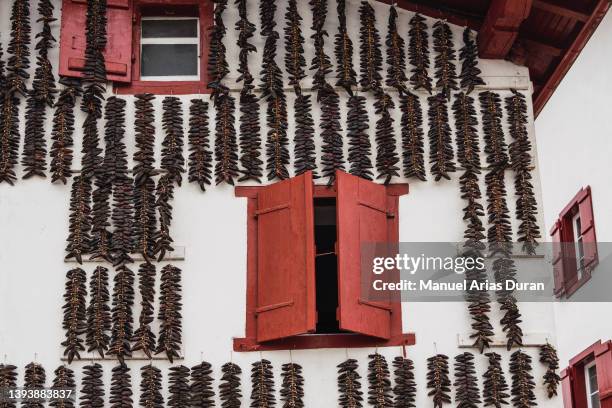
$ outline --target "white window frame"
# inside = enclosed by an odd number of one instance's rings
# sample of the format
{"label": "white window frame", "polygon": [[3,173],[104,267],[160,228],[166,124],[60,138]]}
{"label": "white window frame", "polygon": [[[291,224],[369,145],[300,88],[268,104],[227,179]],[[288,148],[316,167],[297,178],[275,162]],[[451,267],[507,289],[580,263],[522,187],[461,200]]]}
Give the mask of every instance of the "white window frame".
{"label": "white window frame", "polygon": [[[194,17],[190,17],[144,16],[141,19],[140,42],[140,53],[141,57],[140,66],[140,81],[161,81],[166,82],[189,81],[199,81],[201,73],[201,45],[200,40],[201,36],[200,29],[200,18],[195,16]],[[147,44],[156,44],[154,45],[166,44],[197,45],[197,75],[180,75],[158,76],[146,76],[142,75],[142,47]],[[196,20],[197,24],[197,37],[177,37],[155,38],[143,38],[142,33],[142,22],[148,20]]]}
{"label": "white window frame", "polygon": [[[592,404],[592,397],[596,394],[599,398],[599,389],[593,390],[592,391],[590,382],[589,373],[589,369],[596,367],[596,363],[594,359],[593,361],[589,363],[584,366],[585,386],[586,391],[587,403],[588,408],[594,408]],[[599,379],[596,380],[599,381]]]}
{"label": "white window frame", "polygon": [[[577,276],[578,280],[581,280],[583,276],[584,254],[583,240],[581,232],[578,227],[581,227],[581,223],[582,221],[579,213],[578,213],[572,217],[572,227],[574,238],[575,252],[576,260]],[[580,221],[580,225],[578,225],[578,221]]]}

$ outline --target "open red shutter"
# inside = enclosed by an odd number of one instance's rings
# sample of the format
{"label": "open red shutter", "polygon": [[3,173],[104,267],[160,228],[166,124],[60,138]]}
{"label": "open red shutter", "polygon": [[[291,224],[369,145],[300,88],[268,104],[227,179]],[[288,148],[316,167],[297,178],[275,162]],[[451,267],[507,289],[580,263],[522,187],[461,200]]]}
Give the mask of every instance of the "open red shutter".
{"label": "open red shutter", "polygon": [[386,187],[343,172],[337,171],[336,182],[337,196],[338,262],[339,290],[339,317],[340,329],[385,339],[390,338],[391,315],[391,307],[389,302],[374,302],[362,298],[361,275],[361,255],[362,243],[389,242],[389,226]]}
{"label": "open red shutter", "polygon": [[560,375],[561,379],[562,391],[563,404],[563,408],[575,408],[574,405],[573,390],[572,383],[575,371],[574,367],[571,366],[561,371]]}
{"label": "open red shutter", "polygon": [[590,187],[583,190],[584,194],[578,199],[578,205],[581,222],[581,234],[583,238],[584,260],[585,268],[592,268],[598,263],[597,243],[596,239],[593,212],[591,191]]}
{"label": "open red shutter", "polygon": [[[120,82],[131,82],[132,46],[132,23],[133,11],[132,0],[107,0],[107,46],[104,54],[106,61],[107,76],[109,80]],[[63,0],[61,24],[60,45],[60,61],[59,72],[60,76],[81,77],[85,62],[85,54],[86,40],[85,35],[87,0]]]}
{"label": "open red shutter", "polygon": [[302,175],[264,187],[258,193],[258,208],[257,213],[258,227],[257,306],[256,310],[257,324],[257,341],[262,342],[307,333],[316,329],[316,318],[314,230],[314,218],[312,173],[308,172]]}
{"label": "open red shutter", "polygon": [[550,233],[552,237],[552,262],[554,278],[554,294],[558,297],[563,294],[565,287],[564,283],[565,279],[562,237],[562,228],[563,224],[559,219],[553,227]]}
{"label": "open red shutter", "polygon": [[595,349],[595,361],[597,372],[597,378],[599,391],[599,395],[601,403],[601,408],[612,408],[612,340],[598,345]]}

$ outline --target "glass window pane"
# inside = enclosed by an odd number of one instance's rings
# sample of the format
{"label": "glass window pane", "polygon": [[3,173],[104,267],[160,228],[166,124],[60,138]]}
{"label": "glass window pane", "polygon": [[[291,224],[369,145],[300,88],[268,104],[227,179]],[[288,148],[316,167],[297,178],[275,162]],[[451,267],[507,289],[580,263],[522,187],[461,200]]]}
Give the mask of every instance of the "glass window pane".
{"label": "glass window pane", "polygon": [[141,76],[194,76],[198,75],[198,45],[194,44],[144,44],[142,47],[141,64]]}
{"label": "glass window pane", "polygon": [[189,38],[196,38],[198,35],[198,19],[160,20],[154,20],[142,19],[142,38],[170,38],[174,37]]}
{"label": "glass window pane", "polygon": [[596,392],[598,391],[598,387],[597,376],[596,366],[590,366],[588,370],[589,384],[591,392],[592,393]]}
{"label": "glass window pane", "polygon": [[594,408],[600,408],[600,404],[599,393],[598,393],[591,395],[591,407]]}

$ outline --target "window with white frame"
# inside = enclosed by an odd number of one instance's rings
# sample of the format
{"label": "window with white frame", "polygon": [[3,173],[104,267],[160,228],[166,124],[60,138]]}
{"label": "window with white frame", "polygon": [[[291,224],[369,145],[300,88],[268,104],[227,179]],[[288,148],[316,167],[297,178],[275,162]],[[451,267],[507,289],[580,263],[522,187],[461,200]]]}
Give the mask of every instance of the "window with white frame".
{"label": "window with white frame", "polygon": [[141,80],[147,81],[187,81],[200,80],[200,28],[199,19],[195,17],[142,17],[141,28],[141,73]]}
{"label": "window with white frame", "polygon": [[578,213],[572,218],[572,223],[574,238],[575,247],[576,263],[578,279],[580,280],[582,278],[584,267],[584,247],[582,233],[582,227],[580,214]]}
{"label": "window with white frame", "polygon": [[585,365],[585,378],[587,397],[588,408],[600,408],[600,402],[598,382],[597,377],[597,373],[595,361]]}

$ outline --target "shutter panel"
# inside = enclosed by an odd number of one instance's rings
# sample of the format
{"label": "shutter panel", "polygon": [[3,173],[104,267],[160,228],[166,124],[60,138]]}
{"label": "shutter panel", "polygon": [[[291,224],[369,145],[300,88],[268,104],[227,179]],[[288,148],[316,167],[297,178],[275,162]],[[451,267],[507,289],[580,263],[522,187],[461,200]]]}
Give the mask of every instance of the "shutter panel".
{"label": "shutter panel", "polygon": [[[106,62],[107,76],[108,80],[119,82],[130,82],[132,70],[132,19],[133,15],[132,0],[107,0],[107,46],[104,53]],[[61,24],[60,45],[60,61],[59,72],[60,76],[81,77],[85,62],[85,55],[86,40],[85,35],[87,0],[63,0]]]}
{"label": "shutter panel", "polygon": [[339,309],[338,314],[341,329],[385,339],[390,339],[391,313],[391,307],[389,302],[374,302],[362,298],[361,273],[361,255],[362,243],[389,242],[389,222],[387,218],[387,200],[386,187],[346,173],[341,171],[337,171],[336,181],[337,195],[338,263],[339,289]]}
{"label": "shutter panel", "polygon": [[550,233],[552,237],[552,261],[554,280],[554,294],[558,297],[563,294],[565,287],[565,279],[563,250],[562,237],[562,223],[559,219],[555,224]]}
{"label": "shutter panel", "polygon": [[573,393],[572,382],[575,369],[571,366],[561,371],[560,375],[561,379],[562,391],[563,404],[563,408],[574,408],[573,397]]}
{"label": "shutter panel", "polygon": [[583,239],[584,258],[585,268],[592,268],[598,263],[597,243],[596,239],[594,221],[592,203],[592,199],[590,187],[588,187],[584,190],[585,194],[578,199],[578,205],[581,222],[581,232]]}
{"label": "shutter panel", "polygon": [[599,393],[601,404],[601,408],[612,408],[612,341],[607,342],[599,345],[595,348],[595,355]]}
{"label": "shutter panel", "polygon": [[258,193],[257,223],[258,227],[257,273],[257,341],[262,342],[307,333],[316,329],[315,269],[313,187],[311,171],[302,175],[264,187]]}

